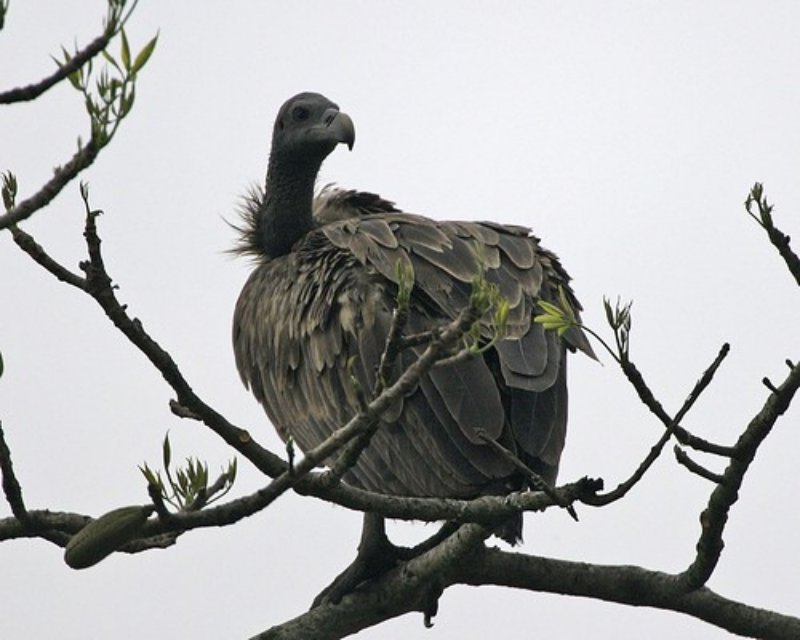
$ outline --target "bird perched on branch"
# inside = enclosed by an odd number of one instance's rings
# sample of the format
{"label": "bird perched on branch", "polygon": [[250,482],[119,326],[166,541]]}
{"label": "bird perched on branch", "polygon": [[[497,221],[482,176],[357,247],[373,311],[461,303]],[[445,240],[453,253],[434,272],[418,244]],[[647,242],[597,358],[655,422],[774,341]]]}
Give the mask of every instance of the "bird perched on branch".
{"label": "bird perched on branch", "polygon": [[[439,221],[399,210],[393,203],[371,193],[327,188],[315,195],[315,181],[322,162],[341,143],[352,149],[356,136],[352,120],[325,96],[303,92],[283,104],[275,122],[265,188],[251,193],[245,202],[238,252],[255,257],[256,266],[238,298],[232,327],[237,370],[284,439],[293,438],[305,451],[317,445],[353,417],[364,403],[358,392],[375,388],[376,373],[392,324],[403,273],[413,273],[405,334],[420,334],[452,321],[469,302],[476,274],[496,289],[509,307],[501,336],[486,318],[479,322],[476,355],[434,368],[386,411],[364,449],[343,477],[344,482],[371,491],[400,496],[467,498],[488,494],[504,494],[525,487],[526,477],[504,451],[511,453],[550,484],[554,483],[564,443],[567,419],[566,352],[577,349],[593,354],[581,329],[573,326],[560,336],[532,321],[539,301],[558,302],[560,290],[576,313],[580,308],[569,287],[569,277],[554,254],[543,248],[528,228],[487,222]],[[392,370],[395,377],[417,358],[425,344],[402,349]],[[521,536],[521,517],[499,531],[512,544]]]}

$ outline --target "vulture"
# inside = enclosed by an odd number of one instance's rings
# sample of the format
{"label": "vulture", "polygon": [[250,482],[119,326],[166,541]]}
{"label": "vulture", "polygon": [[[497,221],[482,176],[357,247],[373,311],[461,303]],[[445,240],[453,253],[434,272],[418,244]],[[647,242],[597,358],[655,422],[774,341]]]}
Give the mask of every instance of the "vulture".
{"label": "vulture", "polygon": [[[353,487],[396,496],[463,498],[506,494],[526,487],[526,475],[505,452],[510,452],[551,485],[555,482],[567,425],[567,352],[581,350],[592,356],[592,349],[578,326],[560,335],[533,321],[539,300],[555,302],[564,294],[576,313],[581,309],[569,286],[569,276],[553,253],[542,247],[528,228],[491,222],[441,221],[403,211],[376,194],[327,186],[319,191],[314,185],[323,160],[341,143],[353,148],[356,133],[351,118],[325,96],[304,92],[286,101],[275,120],[265,186],[250,193],[243,204],[236,251],[254,258],[255,266],[237,301],[233,323],[233,344],[238,372],[284,440],[292,439],[305,451],[319,444],[359,412],[362,400],[355,389],[372,390],[397,303],[400,264],[414,273],[405,334],[419,334],[452,321],[469,302],[474,277],[481,271],[510,305],[505,334],[493,344],[490,320],[480,321],[480,338],[488,348],[471,358],[435,367],[383,415],[367,445],[342,480]],[[424,351],[424,344],[401,351],[394,372],[395,378]],[[521,519],[497,527],[498,534],[513,543],[521,538]],[[493,439],[500,447],[488,445],[485,438]]]}

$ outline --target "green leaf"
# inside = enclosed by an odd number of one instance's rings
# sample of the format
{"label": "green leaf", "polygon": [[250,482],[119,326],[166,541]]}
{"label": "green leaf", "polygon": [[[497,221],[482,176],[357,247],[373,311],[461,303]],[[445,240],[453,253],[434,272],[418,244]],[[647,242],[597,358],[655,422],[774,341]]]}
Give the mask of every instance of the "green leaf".
{"label": "green leaf", "polygon": [[135,98],[135,89],[133,85],[131,85],[130,92],[129,94],[123,96],[121,102],[120,117],[125,117],[130,111],[133,105]]}
{"label": "green leaf", "polygon": [[397,302],[399,308],[406,308],[409,304],[411,293],[413,289],[415,280],[414,272],[412,264],[398,259],[395,265],[395,270],[396,280],[398,284]]}
{"label": "green leaf", "polygon": [[614,327],[614,318],[610,300],[606,297],[603,298],[603,303],[606,316],[607,322],[609,326]]}
{"label": "green leaf", "polygon": [[563,287],[559,285],[559,299],[561,307],[564,317],[568,319],[571,324],[575,324],[577,319]]}
{"label": "green leaf", "polygon": [[144,476],[149,485],[158,487],[159,485],[157,480],[156,475],[149,467],[145,462],[144,466],[139,466],[139,470]]}
{"label": "green leaf", "polygon": [[162,447],[162,457],[165,470],[169,468],[171,461],[171,448],[168,431],[164,439]]}
{"label": "green leaf", "polygon": [[158,38],[158,34],[150,41],[149,41],[137,55],[130,69],[131,74],[137,73],[147,62],[151,56],[156,46]]}
{"label": "green leaf", "polygon": [[121,57],[121,61],[126,70],[130,71],[130,48],[128,40],[124,28],[121,31],[121,49],[120,53]]}
{"label": "green leaf", "polygon": [[557,329],[565,325],[562,319],[553,316],[541,315],[534,318],[534,322],[542,325],[545,330],[550,330]]}
{"label": "green leaf", "polygon": [[80,69],[78,69],[67,76],[70,83],[75,90],[82,91],[82,75]]}
{"label": "green leaf", "polygon": [[10,209],[14,207],[18,188],[18,185],[16,177],[11,171],[2,172],[2,197],[3,203],[6,209]]}
{"label": "green leaf", "polygon": [[122,69],[119,64],[107,51],[103,50],[101,54],[105,60],[121,73]]}
{"label": "green leaf", "polygon": [[556,305],[552,303],[542,300],[540,300],[537,304],[545,313],[545,314],[560,318],[563,317],[562,310]]}
{"label": "green leaf", "polygon": [[510,303],[505,299],[499,299],[495,313],[495,323],[501,333],[505,331],[505,330],[510,310]]}

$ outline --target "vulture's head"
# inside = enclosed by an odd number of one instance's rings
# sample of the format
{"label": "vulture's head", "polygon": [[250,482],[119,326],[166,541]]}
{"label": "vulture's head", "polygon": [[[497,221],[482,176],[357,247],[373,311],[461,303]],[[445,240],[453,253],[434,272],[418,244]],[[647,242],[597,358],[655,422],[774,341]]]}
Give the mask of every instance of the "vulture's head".
{"label": "vulture's head", "polygon": [[345,143],[351,150],[355,140],[355,131],[353,123],[348,115],[340,111],[337,105],[320,94],[305,92],[292,97],[281,107],[274,125],[272,145],[272,155],[283,161],[290,162],[307,161],[319,164],[340,143]]}

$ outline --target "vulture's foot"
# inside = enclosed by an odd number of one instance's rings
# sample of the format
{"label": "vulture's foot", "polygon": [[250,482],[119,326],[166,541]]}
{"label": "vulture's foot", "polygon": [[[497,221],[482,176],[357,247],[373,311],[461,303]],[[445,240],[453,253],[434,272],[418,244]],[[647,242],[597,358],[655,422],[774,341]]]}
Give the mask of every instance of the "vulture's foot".
{"label": "vulture's foot", "polygon": [[[386,535],[384,519],[378,515],[365,513],[361,537],[355,560],[324,589],[313,601],[312,609],[324,604],[337,604],[344,596],[369,582],[379,578],[402,562],[410,560],[435,547],[459,528],[456,523],[447,523],[433,536],[413,548],[399,547],[392,544]],[[435,615],[441,588],[433,586],[429,595],[424,612],[427,626],[431,618]]]}
{"label": "vulture's foot", "polygon": [[364,583],[377,578],[384,574],[396,565],[402,558],[402,550],[391,543],[386,535],[384,519],[377,515],[365,513],[361,537],[355,560],[324,589],[313,601],[312,608],[329,603],[336,604],[346,595],[355,590]]}

